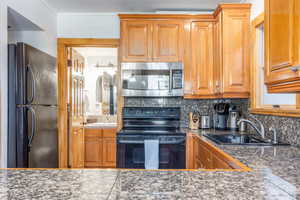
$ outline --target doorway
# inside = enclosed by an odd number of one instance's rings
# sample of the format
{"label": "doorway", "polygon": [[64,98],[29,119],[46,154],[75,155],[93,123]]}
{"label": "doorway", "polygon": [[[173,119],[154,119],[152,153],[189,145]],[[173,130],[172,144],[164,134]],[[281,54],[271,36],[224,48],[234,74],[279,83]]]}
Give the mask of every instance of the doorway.
{"label": "doorway", "polygon": [[62,38],[58,40],[58,63],[59,109],[58,116],[59,150],[59,168],[66,168],[76,166],[83,167],[80,164],[84,158],[74,153],[76,149],[84,149],[83,144],[84,130],[84,124],[90,121],[105,120],[117,122],[119,130],[121,126],[120,121],[120,112],[123,102],[121,98],[119,86],[120,82],[120,74],[118,58],[119,39],[66,39]]}

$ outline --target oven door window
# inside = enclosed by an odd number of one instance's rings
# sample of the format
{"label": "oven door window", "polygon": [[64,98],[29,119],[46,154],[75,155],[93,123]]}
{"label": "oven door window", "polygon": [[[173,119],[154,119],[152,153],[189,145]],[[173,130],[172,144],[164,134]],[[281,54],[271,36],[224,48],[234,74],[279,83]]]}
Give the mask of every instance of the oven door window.
{"label": "oven door window", "polygon": [[134,90],[169,90],[170,86],[170,71],[168,70],[138,70],[134,69],[136,70],[124,70],[122,71],[123,83],[123,89]]}
{"label": "oven door window", "polygon": [[[145,144],[118,144],[118,168],[129,168],[144,169],[145,158],[144,145]],[[183,143],[181,144],[174,145],[166,144],[160,144],[159,149],[159,168],[162,169],[184,169],[185,167],[185,144]]]}

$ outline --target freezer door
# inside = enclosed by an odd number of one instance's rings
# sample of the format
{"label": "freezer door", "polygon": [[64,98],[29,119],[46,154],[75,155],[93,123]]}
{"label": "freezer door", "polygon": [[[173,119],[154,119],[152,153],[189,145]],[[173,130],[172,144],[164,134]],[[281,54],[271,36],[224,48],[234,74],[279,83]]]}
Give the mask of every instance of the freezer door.
{"label": "freezer door", "polygon": [[[45,106],[32,106],[33,112],[34,110],[34,115],[28,111],[28,124],[29,130],[33,130],[30,127],[35,125],[35,132],[28,135],[30,145],[29,156],[29,168],[58,168],[58,140],[57,117],[57,107]],[[35,120],[35,123],[32,121]],[[32,142],[30,143],[31,138]]]}
{"label": "freezer door", "polygon": [[55,105],[57,105],[57,74],[56,59],[53,57],[43,52],[28,45],[23,45],[25,53],[25,58],[26,78],[26,88],[27,104]]}
{"label": "freezer door", "polygon": [[15,79],[16,73],[16,45],[12,44],[8,46],[8,97],[8,152],[7,150],[8,154],[7,166],[10,168],[16,168],[17,166],[17,162],[16,164],[17,156],[16,158],[17,153],[16,134],[17,129],[16,128],[16,95],[15,91],[17,87],[16,86],[16,77]]}
{"label": "freezer door", "polygon": [[30,131],[28,125],[28,121],[27,116],[29,115],[28,111],[29,112],[28,108],[24,106],[17,106],[16,119],[16,128],[17,132],[16,137],[16,146],[17,144],[16,152],[17,150],[16,158],[17,168],[27,168],[28,166],[28,132]]}

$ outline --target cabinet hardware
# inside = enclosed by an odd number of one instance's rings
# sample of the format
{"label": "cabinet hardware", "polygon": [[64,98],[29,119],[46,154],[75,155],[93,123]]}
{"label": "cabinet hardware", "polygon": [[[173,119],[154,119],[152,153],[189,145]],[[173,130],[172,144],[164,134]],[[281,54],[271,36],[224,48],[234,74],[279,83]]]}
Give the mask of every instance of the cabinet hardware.
{"label": "cabinet hardware", "polygon": [[291,67],[291,71],[294,72],[298,72],[300,70],[300,66],[294,66],[296,67]]}

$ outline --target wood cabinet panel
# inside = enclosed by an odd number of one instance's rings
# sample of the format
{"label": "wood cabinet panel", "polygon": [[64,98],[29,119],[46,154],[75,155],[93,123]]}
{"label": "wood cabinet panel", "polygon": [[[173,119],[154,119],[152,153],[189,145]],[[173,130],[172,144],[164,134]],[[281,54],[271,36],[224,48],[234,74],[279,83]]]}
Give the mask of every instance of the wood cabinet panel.
{"label": "wood cabinet panel", "polygon": [[105,138],[115,138],[117,134],[117,129],[102,129],[104,139]]}
{"label": "wood cabinet panel", "polygon": [[194,166],[195,161],[194,163],[194,139],[193,134],[187,133],[186,142],[186,168],[188,169],[192,169],[196,168]]}
{"label": "wood cabinet panel", "polygon": [[173,21],[167,20],[169,21],[157,21],[153,22],[153,61],[164,62],[177,62],[182,60],[182,50],[183,44],[182,46],[183,32],[183,22],[181,21],[171,20]]}
{"label": "wood cabinet panel", "polygon": [[103,152],[102,154],[103,144],[103,139],[98,137],[85,136],[85,167],[100,167],[102,164],[102,159],[101,159]]}
{"label": "wood cabinet panel", "polygon": [[87,127],[86,131],[85,140],[85,167],[116,167],[116,139],[117,129],[88,129]]}
{"label": "wood cabinet panel", "polygon": [[183,46],[183,20],[145,20],[139,19],[141,20],[121,20],[121,56],[122,62],[177,62],[182,60],[182,56],[183,52],[182,48]]}
{"label": "wood cabinet panel", "polygon": [[71,142],[72,148],[72,158],[71,167],[74,168],[83,168],[84,166],[84,129],[82,128],[72,128],[72,144]]}
{"label": "wood cabinet panel", "polygon": [[223,96],[227,97],[228,94],[234,96],[234,93],[238,93],[243,94],[247,97],[249,96],[250,84],[250,50],[249,46],[250,28],[250,9],[248,10],[224,10],[222,13],[222,35],[222,44],[222,49],[223,53],[222,58],[222,75],[223,73],[222,90]]}
{"label": "wood cabinet panel", "polygon": [[102,162],[102,166],[105,167],[116,167],[116,138],[103,138],[103,147]]}
{"label": "wood cabinet panel", "polygon": [[192,22],[191,27],[191,38],[190,42],[191,54],[191,65],[185,70],[188,70],[190,74],[192,82],[192,95],[209,96],[214,95],[213,63],[213,22]]}
{"label": "wood cabinet panel", "polygon": [[214,67],[213,74],[214,88],[214,92],[216,96],[222,95],[221,94],[222,73],[221,75],[222,68],[222,63],[223,58],[222,44],[223,39],[222,34],[222,16],[220,13],[216,18],[216,20],[214,26]]}
{"label": "wood cabinet panel", "polygon": [[250,32],[250,4],[244,5],[236,5],[220,6],[215,17],[215,21],[208,22],[202,21],[190,21],[190,28],[186,30],[189,34],[185,34],[185,42],[188,46],[186,53],[190,56],[184,55],[185,73],[185,98],[236,98],[248,98],[250,94],[250,48],[249,44]]}
{"label": "wood cabinet panel", "polygon": [[122,21],[121,24],[121,39],[122,61],[125,62],[144,62],[151,61],[152,53],[152,26],[151,22],[140,20],[136,21]]}
{"label": "wood cabinet panel", "polygon": [[[297,0],[283,1],[285,0],[265,0],[265,71],[265,77],[266,83],[270,92],[295,92],[300,91],[300,83],[296,81],[300,80],[300,69],[293,71],[293,67],[299,66],[300,62],[300,13],[300,2]],[[289,85],[277,86],[284,83]]]}
{"label": "wood cabinet panel", "polygon": [[198,168],[205,169],[213,170],[218,169],[233,169],[244,170],[249,171],[249,168],[248,168],[222,151],[204,140],[199,136],[195,134],[189,133],[187,135],[187,141],[186,145],[190,145],[188,146],[187,147],[187,161],[186,168],[189,169],[200,169]]}
{"label": "wood cabinet panel", "polygon": [[267,19],[268,31],[268,39],[271,41],[268,43],[269,51],[269,67],[271,71],[291,66],[293,63],[293,57],[292,59],[293,51],[293,36],[292,38],[294,26],[293,20],[294,10],[294,0],[287,1],[281,0],[273,0],[268,2],[268,10],[269,10]]}

